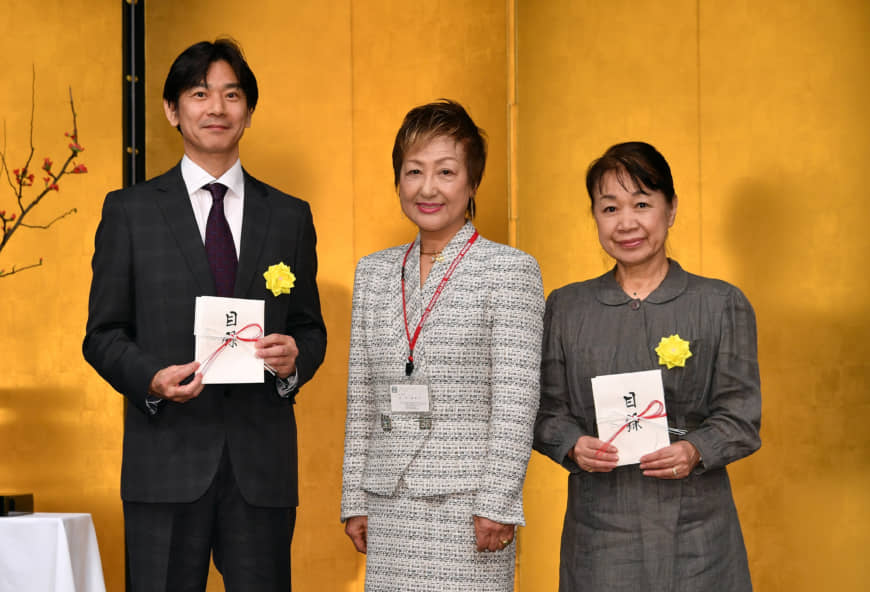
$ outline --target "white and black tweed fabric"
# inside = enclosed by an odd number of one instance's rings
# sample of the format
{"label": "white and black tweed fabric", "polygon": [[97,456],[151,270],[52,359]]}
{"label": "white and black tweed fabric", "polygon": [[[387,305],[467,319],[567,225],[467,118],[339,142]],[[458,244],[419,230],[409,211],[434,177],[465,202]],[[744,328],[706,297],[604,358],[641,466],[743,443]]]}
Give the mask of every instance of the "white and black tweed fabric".
{"label": "white and black tweed fabric", "polygon": [[407,489],[400,485],[400,491],[392,496],[368,495],[368,548],[366,564],[366,591],[373,592],[512,592],[514,587],[515,544],[493,553],[476,551],[472,517],[475,494],[471,492],[423,498],[411,497]]}
{"label": "white and black tweed fabric", "polygon": [[[358,262],[354,288],[341,517],[369,516],[369,534],[366,590],[371,591],[402,590],[513,590],[513,545],[499,553],[479,553],[474,550],[473,514],[508,524],[523,524],[522,489],[531,448],[532,430],[539,399],[540,353],[544,299],[538,263],[526,253],[479,237],[474,243],[456,269],[424,325],[414,351],[414,377],[428,381],[432,409],[430,422],[417,416],[391,414],[389,386],[404,380],[408,346],[402,310],[401,275],[406,245],[374,253]],[[473,233],[475,228],[468,222],[443,250],[444,261],[435,264],[421,289],[419,281],[419,236],[408,258],[405,272],[408,322],[412,334],[445,271]],[[472,583],[490,581],[490,588]]]}

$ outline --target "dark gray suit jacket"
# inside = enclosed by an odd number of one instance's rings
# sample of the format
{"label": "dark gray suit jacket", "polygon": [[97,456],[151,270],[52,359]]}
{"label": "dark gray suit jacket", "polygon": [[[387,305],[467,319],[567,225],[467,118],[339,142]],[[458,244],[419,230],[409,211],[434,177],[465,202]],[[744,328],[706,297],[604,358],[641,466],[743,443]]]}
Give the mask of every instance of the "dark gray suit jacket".
{"label": "dark gray suit jacket", "polygon": [[[297,505],[297,445],[292,399],[278,397],[273,377],[267,375],[264,384],[206,385],[200,396],[182,405],[164,401],[155,415],[149,413],[145,403],[150,382],[156,372],[167,365],[188,363],[194,359],[194,298],[216,293],[203,244],[178,165],[160,177],[107,195],[96,236],[88,322],[83,347],[85,359],[130,403],[126,410],[121,492],[124,500],[144,502],[191,502],[203,494],[214,476],[226,441],[237,482],[245,499],[253,505],[279,507]],[[234,297],[265,300],[265,334],[282,333],[295,337],[299,350],[297,362],[299,386],[311,379],[325,356],[326,336],[316,283],[316,237],[308,203],[282,193],[245,173],[245,194],[241,246]],[[297,277],[291,293],[276,297],[266,290],[263,274],[269,266],[284,261]]]}

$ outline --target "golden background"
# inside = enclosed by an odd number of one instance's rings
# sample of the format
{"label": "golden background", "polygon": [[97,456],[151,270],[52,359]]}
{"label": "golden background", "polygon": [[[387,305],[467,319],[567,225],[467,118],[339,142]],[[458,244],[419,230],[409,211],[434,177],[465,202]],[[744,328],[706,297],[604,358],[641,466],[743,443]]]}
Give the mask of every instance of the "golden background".
{"label": "golden background", "polygon": [[[164,119],[160,102],[163,80],[173,58],[193,42],[227,33],[240,41],[260,84],[261,100],[242,145],[242,162],[252,174],[311,203],[319,236],[320,286],[330,339],[326,363],[298,398],[301,503],[293,552],[295,589],[305,591],[362,591],[363,563],[338,524],[350,294],[354,264],[363,254],[412,239],[413,229],[400,213],[392,185],[390,153],[395,132],[408,108],[443,96],[460,100],[490,136],[490,160],[478,200],[480,229],[487,238],[512,243],[539,258],[547,290],[601,273],[612,265],[598,245],[585,191],[585,167],[611,143],[638,138],[658,146],[672,166],[681,203],[668,248],[689,271],[728,280],[743,289],[757,310],[764,405],[761,452],[730,467],[756,591],[858,590],[870,574],[862,555],[870,542],[868,361],[870,232],[865,209],[870,124],[870,6],[863,0],[794,1],[604,0],[575,1],[487,0],[416,3],[388,0],[226,2],[148,0],[146,7],[147,170],[150,177],[175,164],[181,154],[180,138]],[[38,511],[90,511],[97,529],[108,591],[123,590],[123,523],[118,490],[123,401],[82,361],[80,346],[85,324],[93,238],[104,194],[122,184],[121,87],[121,5],[107,0],[7,1],[0,25],[0,110],[10,168],[18,168],[27,154],[32,67],[36,69],[35,161],[62,158],[71,124],[66,88],[73,86],[87,174],[66,178],[27,221],[41,224],[73,206],[79,211],[46,231],[21,229],[0,255],[0,269],[44,259],[45,265],[0,280],[0,491],[34,491]],[[526,487],[527,522],[519,537],[518,590],[529,592],[555,590],[566,474],[535,452]],[[0,178],[0,209],[14,211],[11,189]]]}

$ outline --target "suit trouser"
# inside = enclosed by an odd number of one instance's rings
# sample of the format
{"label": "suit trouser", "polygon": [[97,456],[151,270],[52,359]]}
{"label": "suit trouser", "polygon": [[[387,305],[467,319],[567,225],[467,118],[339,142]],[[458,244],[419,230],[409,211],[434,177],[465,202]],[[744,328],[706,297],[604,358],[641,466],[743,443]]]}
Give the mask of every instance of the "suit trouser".
{"label": "suit trouser", "polygon": [[158,503],[124,502],[130,592],[205,592],[210,558],[213,551],[215,565],[221,573],[227,592],[269,591],[286,592],[291,589],[290,546],[295,525],[296,509],[256,507],[247,503],[242,496],[233,473],[228,451],[225,446],[217,473],[212,483],[200,499],[190,503]]}

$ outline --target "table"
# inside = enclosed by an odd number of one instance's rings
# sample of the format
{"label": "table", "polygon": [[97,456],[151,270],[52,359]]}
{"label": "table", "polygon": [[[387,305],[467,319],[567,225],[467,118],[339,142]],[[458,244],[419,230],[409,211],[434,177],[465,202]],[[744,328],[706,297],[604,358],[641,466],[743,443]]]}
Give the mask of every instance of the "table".
{"label": "table", "polygon": [[0,592],[106,592],[96,535],[90,514],[78,513],[35,513],[0,518]]}

